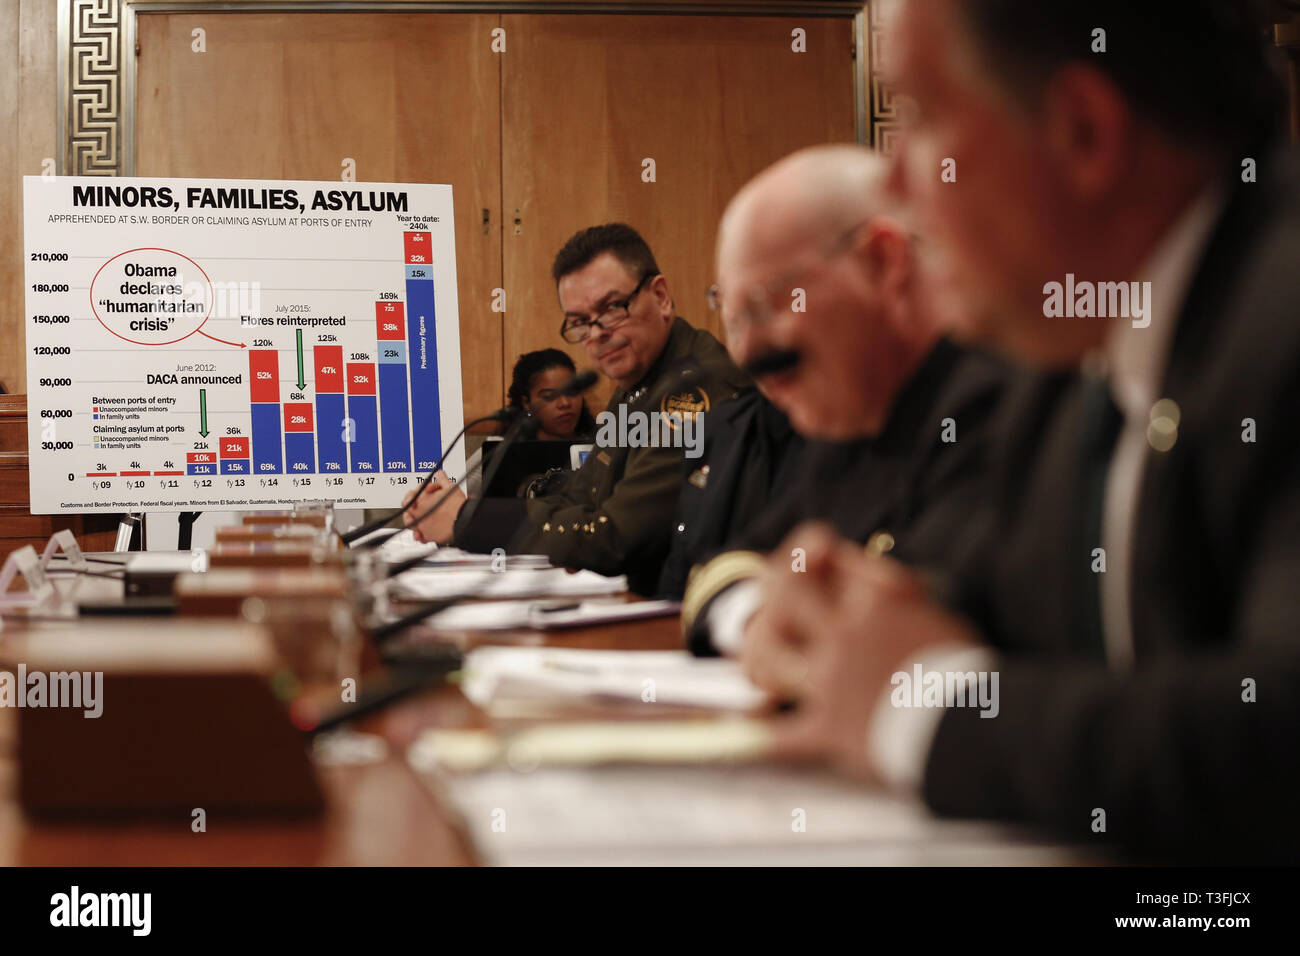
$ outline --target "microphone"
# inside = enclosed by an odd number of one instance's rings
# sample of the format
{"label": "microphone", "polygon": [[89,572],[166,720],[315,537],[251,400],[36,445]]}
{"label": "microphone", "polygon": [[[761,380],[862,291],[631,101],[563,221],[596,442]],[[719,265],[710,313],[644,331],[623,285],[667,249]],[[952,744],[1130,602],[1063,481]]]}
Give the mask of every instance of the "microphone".
{"label": "microphone", "polygon": [[589,389],[597,383],[599,376],[594,370],[589,369],[575,374],[560,390],[560,394],[566,396],[574,396]]}
{"label": "microphone", "polygon": [[[389,623],[372,630],[372,635],[379,643],[430,616],[475,596],[475,590],[454,597],[419,606],[409,613]],[[511,445],[520,440],[531,440],[540,428],[540,419],[530,414],[516,419],[507,431],[484,476],[483,488],[490,487],[497,470],[505,459]],[[599,380],[595,371],[587,370],[572,377],[560,390],[561,394],[574,395],[589,388]],[[437,498],[430,507],[413,519],[411,523],[416,525],[435,512],[447,498],[459,489],[454,485]],[[419,555],[391,566],[385,576],[393,577],[424,562],[425,556]],[[464,520],[468,526],[482,500],[481,495],[467,501]]]}
{"label": "microphone", "polygon": [[742,371],[756,379],[761,377],[786,371],[799,365],[802,359],[801,353],[786,349],[766,352],[753,359],[742,367]]}
{"label": "microphone", "polygon": [[[489,488],[511,445],[520,440],[532,440],[541,428],[540,418],[529,414],[522,414],[516,416],[499,446],[495,451],[482,482],[483,489]],[[574,375],[559,391],[565,395],[575,395],[589,388],[598,381],[598,376],[594,371],[589,370]],[[413,519],[410,524],[417,525],[436,511],[460,487],[454,484],[435,500],[432,505]],[[424,561],[424,556],[417,556],[392,566],[386,575],[391,577],[417,566]],[[468,510],[464,519],[467,523],[471,521],[482,500],[481,495],[471,499],[465,506]],[[417,495],[398,514],[404,513],[416,499]]]}
{"label": "microphone", "polygon": [[[378,644],[430,616],[476,596],[477,588],[458,595],[424,604],[388,623],[372,629],[370,634]],[[484,487],[488,487],[511,445],[525,435],[535,435],[541,423],[535,416],[526,416],[518,419],[511,426],[498,449],[484,478]],[[437,498],[431,506],[411,521],[415,526],[435,512],[449,496],[459,489],[454,485]],[[425,556],[421,555],[402,562],[390,569],[387,576],[391,577],[424,562]],[[482,500],[481,495],[470,500],[464,505],[466,522],[471,521],[475,511]]]}
{"label": "microphone", "polygon": [[345,533],[340,533],[340,539],[346,546],[386,525],[394,519],[405,513],[441,467],[446,458],[471,426],[489,421],[507,421],[521,412],[513,406],[505,406],[489,414],[467,422],[446,447],[430,472],[422,479],[410,501],[401,508],[374,519]]}
{"label": "microphone", "polygon": [[[481,588],[475,588],[455,596],[424,604],[395,620],[372,629],[370,633],[377,643],[382,643],[407,628],[443,610],[477,596]],[[694,358],[688,358],[668,370],[646,401],[653,404],[673,390],[693,380],[703,372],[699,364]],[[535,433],[540,424],[536,418],[530,416],[513,423],[495,454],[483,481],[484,488],[490,486],[493,476],[505,457],[510,445],[528,432]],[[574,376],[561,391],[566,392],[571,388],[580,391],[591,386],[599,378],[594,372],[588,371]],[[453,487],[445,492],[424,512],[412,521],[417,524],[438,509],[446,498],[458,489]],[[389,576],[413,568],[424,561],[423,555],[392,566]],[[482,498],[476,497],[467,502],[464,521],[469,524]]]}
{"label": "microphone", "polygon": [[361,681],[361,690],[354,703],[334,705],[322,713],[311,700],[296,702],[291,708],[295,724],[309,738],[331,731],[352,721],[382,710],[406,697],[447,680],[448,675],[463,665],[463,655],[453,644],[421,644],[417,654],[402,654],[400,659],[388,663],[387,672],[378,677],[367,677]]}
{"label": "microphone", "polygon": [[390,638],[431,616],[476,596],[475,590],[456,596],[420,605],[416,609],[389,622],[370,629],[370,634],[376,645],[382,648],[382,644]]}
{"label": "microphone", "polygon": [[[519,406],[507,405],[479,418],[467,422],[447,445],[438,461],[417,487],[410,500],[402,507],[372,520],[339,536],[343,544],[348,545],[382,527],[409,511],[457,443],[461,440],[471,426],[489,421],[507,422],[512,425],[522,419],[531,419]],[[573,375],[560,390],[560,394],[567,396],[575,395],[592,387],[599,380],[597,375],[592,369]],[[539,423],[528,437],[535,436]],[[431,508],[423,517],[433,512]]]}
{"label": "microphone", "polygon": [[[511,446],[519,440],[530,440],[535,437],[540,429],[540,420],[536,416],[528,415],[518,419],[511,425],[499,446],[494,452],[491,462],[483,477],[482,489],[490,488],[495,475],[504,461]],[[466,505],[465,521],[468,526],[484,497],[480,495],[470,500]],[[413,523],[417,524],[440,505],[444,497],[451,492],[454,488],[444,493],[433,507]]]}
{"label": "microphone", "polygon": [[[508,431],[496,452],[484,478],[483,486],[488,487],[509,446],[519,439],[530,440],[535,437],[540,427],[540,421],[534,416],[526,415],[518,418]],[[459,489],[459,484],[455,484],[440,495],[431,506],[411,520],[410,525],[417,525],[438,510],[445,501]],[[426,560],[426,555],[417,555],[411,558],[388,567],[385,576],[392,577],[421,564]],[[467,519],[473,515],[481,496],[472,499],[466,506],[470,508]]]}

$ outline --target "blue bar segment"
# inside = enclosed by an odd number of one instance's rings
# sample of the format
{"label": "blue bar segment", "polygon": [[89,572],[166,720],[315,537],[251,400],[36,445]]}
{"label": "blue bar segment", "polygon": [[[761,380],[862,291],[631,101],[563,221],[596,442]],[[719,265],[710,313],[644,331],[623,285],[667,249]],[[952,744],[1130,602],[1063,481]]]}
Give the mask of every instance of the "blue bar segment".
{"label": "blue bar segment", "polygon": [[281,404],[261,403],[252,403],[252,459],[255,474],[282,474],[281,423]]}
{"label": "blue bar segment", "polygon": [[229,474],[242,475],[246,475],[250,473],[250,462],[248,459],[226,460],[221,460],[221,474],[225,475]]}
{"label": "blue bar segment", "polygon": [[352,441],[350,451],[350,472],[370,473],[379,472],[379,444],[376,397],[372,395],[348,395],[348,409],[352,424]]}
{"label": "blue bar segment", "polygon": [[316,400],[316,439],[319,452],[321,473],[342,473],[348,471],[347,447],[344,437],[346,426],[345,402],[343,394],[318,394]]}
{"label": "blue bar segment", "polygon": [[293,432],[284,434],[285,444],[286,470],[292,474],[315,474],[315,460],[314,437],[311,432]]}
{"label": "blue bar segment", "polygon": [[438,464],[441,454],[441,435],[435,324],[435,301],[431,265],[406,265],[407,321],[412,427],[415,471],[428,471]]}
{"label": "blue bar segment", "polygon": [[[407,381],[404,342],[379,342],[378,384],[383,455],[383,471],[388,472],[411,472],[410,427],[407,400]],[[401,358],[385,358],[385,352],[400,352]]]}

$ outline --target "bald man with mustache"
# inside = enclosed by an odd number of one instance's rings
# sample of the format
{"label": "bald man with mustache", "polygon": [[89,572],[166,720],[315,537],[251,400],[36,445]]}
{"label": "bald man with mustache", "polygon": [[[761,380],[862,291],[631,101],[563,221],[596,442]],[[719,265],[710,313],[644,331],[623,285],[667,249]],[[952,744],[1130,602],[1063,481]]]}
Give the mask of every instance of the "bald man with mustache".
{"label": "bald man with mustache", "polygon": [[[769,367],[756,378],[767,397],[800,436],[800,466],[777,499],[718,554],[694,568],[683,603],[683,625],[690,647],[698,653],[737,652],[748,619],[763,602],[754,578],[766,554],[800,521],[819,517],[861,546],[911,562],[936,558],[964,526],[983,490],[990,420],[1006,379],[1006,367],[989,357],[957,348],[941,338],[935,312],[946,307],[943,284],[885,193],[886,161],[860,146],[842,145],[804,149],[774,164],[741,189],[728,206],[718,231],[716,300],[721,309],[728,350],[737,364]],[[789,541],[772,559],[798,565],[798,541]],[[755,469],[740,456],[732,456],[733,472]],[[736,507],[729,494],[715,508]]]}

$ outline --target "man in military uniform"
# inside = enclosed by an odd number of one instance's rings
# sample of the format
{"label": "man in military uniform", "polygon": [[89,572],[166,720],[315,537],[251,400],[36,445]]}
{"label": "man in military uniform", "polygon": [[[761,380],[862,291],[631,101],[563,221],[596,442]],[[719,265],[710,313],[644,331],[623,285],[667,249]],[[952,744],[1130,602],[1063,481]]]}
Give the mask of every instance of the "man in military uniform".
{"label": "man in military uniform", "polygon": [[[747,620],[763,603],[756,580],[763,558],[800,521],[815,517],[831,522],[840,533],[876,551],[926,563],[937,558],[965,523],[983,489],[991,417],[1007,376],[1003,364],[940,340],[934,316],[939,309],[937,275],[922,277],[915,242],[884,204],[884,161],[862,147],[828,146],[799,151],[760,174],[732,200],[718,233],[718,299],[733,359],[744,364],[782,353],[797,359],[790,367],[759,376],[764,389],[808,444],[795,452],[802,461],[781,498],[692,572],[683,603],[683,626],[691,649],[700,654],[737,651]],[[713,508],[737,507],[719,499]]]}
{"label": "man in military uniform", "polygon": [[[676,316],[668,283],[643,238],[631,227],[617,222],[577,232],[558,253],[552,271],[564,317],[560,333],[567,342],[583,345],[594,366],[618,384],[598,424],[597,445],[582,468],[568,476],[558,492],[535,499],[481,498],[468,507],[459,491],[415,529],[417,537],[480,552],[500,548],[517,553],[543,553],[558,565],[629,577],[629,587],[640,594],[652,594],[668,549],[688,440],[699,439],[705,413],[749,384],[714,336]],[[411,509],[417,516],[454,485],[440,473]],[[621,434],[624,422],[634,424]]]}

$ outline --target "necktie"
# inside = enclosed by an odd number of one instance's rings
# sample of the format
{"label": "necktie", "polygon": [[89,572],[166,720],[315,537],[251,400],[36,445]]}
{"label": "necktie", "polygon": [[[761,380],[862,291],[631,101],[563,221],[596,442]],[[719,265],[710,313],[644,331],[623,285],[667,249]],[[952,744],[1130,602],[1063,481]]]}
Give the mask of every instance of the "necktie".
{"label": "necktie", "polygon": [[1074,632],[1076,640],[1075,649],[1086,656],[1104,659],[1105,646],[1101,620],[1101,572],[1092,570],[1097,561],[1093,551],[1101,546],[1104,501],[1110,464],[1124,418],[1115,404],[1106,377],[1098,375],[1086,378],[1084,386],[1081,437],[1077,552],[1073,559],[1080,571],[1076,575],[1079,591],[1080,622]]}

